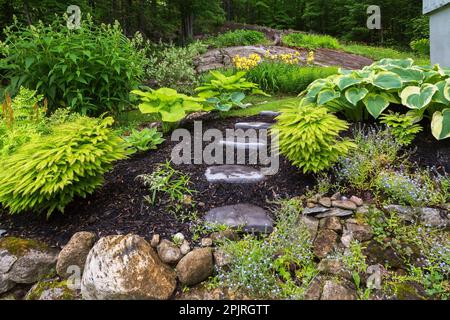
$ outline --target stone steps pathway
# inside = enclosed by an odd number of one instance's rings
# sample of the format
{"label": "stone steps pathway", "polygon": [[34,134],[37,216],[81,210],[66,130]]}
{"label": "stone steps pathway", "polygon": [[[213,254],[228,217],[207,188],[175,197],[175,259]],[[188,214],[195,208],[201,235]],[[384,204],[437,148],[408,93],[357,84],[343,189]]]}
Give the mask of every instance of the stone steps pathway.
{"label": "stone steps pathway", "polygon": [[258,122],[241,122],[235,124],[235,129],[241,129],[246,130],[250,129],[261,130],[266,130],[270,128],[273,124],[272,123]]}
{"label": "stone steps pathway", "polygon": [[[212,209],[204,216],[205,221],[212,224],[223,225],[249,233],[271,233],[273,230],[274,222],[266,210],[260,207],[250,204],[235,204]],[[222,165],[208,167],[205,173],[205,177],[210,184],[239,184],[246,185],[259,183],[265,180],[266,176],[259,170],[251,167],[239,165]],[[244,141],[238,140],[234,137],[219,141],[222,146],[232,147],[236,150],[257,150],[268,146],[264,143],[248,138]],[[235,129],[241,129],[246,130],[250,129],[261,130],[268,130],[274,123],[258,122],[241,122],[234,125]],[[271,111],[262,111],[261,116],[277,117],[279,113]]]}
{"label": "stone steps pathway", "polygon": [[250,167],[237,165],[223,165],[221,166],[214,166],[207,169],[205,174],[206,178],[209,183],[216,183],[239,184],[253,184],[261,182],[265,180],[265,176],[258,170]]}
{"label": "stone steps pathway", "polygon": [[274,221],[269,216],[265,209],[249,204],[238,204],[228,206],[220,207],[212,209],[206,214],[205,219],[208,222],[214,224],[223,225],[251,233],[271,233],[273,230]]}
{"label": "stone steps pathway", "polygon": [[247,139],[247,141],[236,141],[233,136],[233,138],[231,139],[227,139],[219,141],[219,145],[229,147],[234,147],[235,150],[258,150],[262,148],[266,147],[266,144],[261,142],[254,141],[253,139],[251,140]]}
{"label": "stone steps pathway", "polygon": [[282,114],[280,112],[272,111],[268,110],[270,111],[262,111],[260,112],[260,116],[272,117],[276,117]]}

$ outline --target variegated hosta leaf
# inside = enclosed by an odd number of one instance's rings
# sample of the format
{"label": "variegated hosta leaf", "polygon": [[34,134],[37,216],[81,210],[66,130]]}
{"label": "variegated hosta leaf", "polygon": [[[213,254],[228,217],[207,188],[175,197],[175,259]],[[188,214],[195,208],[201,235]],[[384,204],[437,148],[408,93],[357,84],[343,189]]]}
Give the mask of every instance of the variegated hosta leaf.
{"label": "variegated hosta leaf", "polygon": [[427,107],[431,102],[433,97],[438,90],[436,85],[429,84],[425,84],[420,87],[416,86],[409,86],[404,89],[401,93],[402,104],[406,106],[411,109],[421,109]]}
{"label": "variegated hosta leaf", "polygon": [[392,72],[385,71],[377,74],[372,80],[372,84],[375,86],[384,90],[389,90],[398,89],[402,88],[402,81],[401,77],[397,74]]}
{"label": "variegated hosta leaf", "polygon": [[366,95],[370,92],[365,88],[350,88],[345,92],[345,96],[348,102],[349,101],[352,105],[356,106],[358,103],[360,101],[366,97]]}
{"label": "variegated hosta leaf", "polygon": [[450,104],[450,79],[445,80],[447,81],[444,80],[437,83],[436,84],[436,88],[437,86],[438,90],[434,96],[432,101],[438,103],[443,104],[445,105]]}
{"label": "variegated hosta leaf", "polygon": [[369,113],[376,119],[382,114],[385,109],[387,109],[390,104],[389,101],[385,95],[379,94],[369,93],[363,100],[364,103]]}
{"label": "variegated hosta leaf", "polygon": [[450,137],[450,109],[445,109],[441,112],[438,111],[434,113],[432,120],[431,126],[433,135],[436,139],[441,140],[445,139]]}
{"label": "variegated hosta leaf", "polygon": [[365,80],[360,78],[359,78],[354,75],[350,74],[350,75],[341,76],[335,80],[335,82],[338,87],[341,91],[345,90],[345,89],[354,85],[362,83]]}
{"label": "variegated hosta leaf", "polygon": [[317,99],[317,104],[320,106],[326,104],[326,103],[338,98],[341,96],[341,93],[332,89],[325,89],[318,94]]}
{"label": "variegated hosta leaf", "polygon": [[404,68],[396,67],[389,70],[394,73],[395,73],[401,77],[403,83],[411,82],[415,82],[421,85],[425,77],[425,75],[423,71],[417,68]]}

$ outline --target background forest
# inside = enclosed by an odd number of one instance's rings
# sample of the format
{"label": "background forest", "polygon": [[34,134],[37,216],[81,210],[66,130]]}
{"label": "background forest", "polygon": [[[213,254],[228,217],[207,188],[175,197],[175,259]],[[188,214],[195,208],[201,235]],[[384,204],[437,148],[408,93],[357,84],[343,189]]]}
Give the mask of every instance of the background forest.
{"label": "background forest", "polygon": [[[90,13],[96,22],[112,23],[115,19],[120,22],[126,34],[132,36],[137,30],[152,40],[173,40],[180,43],[184,43],[199,35],[216,30],[227,21],[263,25],[279,29],[291,29],[332,35],[348,41],[355,41],[399,47],[407,47],[412,40],[428,38],[428,19],[422,15],[422,0],[251,0],[92,0],[65,1],[60,0],[0,0],[0,28],[12,24],[14,14],[21,21],[30,24],[39,20],[46,22],[53,21],[55,13],[65,12],[68,5],[77,4],[84,13]],[[366,26],[367,15],[366,11],[367,5],[379,5],[382,10],[382,30],[369,30]]]}

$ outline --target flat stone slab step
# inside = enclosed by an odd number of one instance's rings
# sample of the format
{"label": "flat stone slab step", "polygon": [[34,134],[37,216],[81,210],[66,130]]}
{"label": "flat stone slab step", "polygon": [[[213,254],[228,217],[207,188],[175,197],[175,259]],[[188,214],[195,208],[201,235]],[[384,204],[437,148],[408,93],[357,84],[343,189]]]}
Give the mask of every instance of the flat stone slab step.
{"label": "flat stone slab step", "polygon": [[235,141],[235,139],[231,140],[223,140],[219,141],[219,145],[229,147],[234,147],[234,149],[241,150],[258,150],[262,148],[266,147],[266,144],[261,142],[249,141],[243,142],[245,141]]}
{"label": "flat stone slab step", "polygon": [[269,123],[261,122],[242,122],[240,123],[236,123],[235,125],[235,129],[242,129],[246,130],[249,129],[262,130],[266,130],[270,128],[273,124]]}
{"label": "flat stone slab step", "polygon": [[213,224],[224,225],[233,228],[238,228],[245,232],[258,233],[271,233],[273,230],[273,221],[265,210],[254,205],[248,204],[236,204],[238,205],[233,205],[215,208],[209,211],[204,218],[208,222]]}
{"label": "flat stone slab step", "polygon": [[260,113],[260,117],[261,116],[276,117],[282,114],[280,112],[272,111],[261,111]]}
{"label": "flat stone slab step", "polygon": [[213,183],[243,184],[252,184],[261,182],[265,180],[265,176],[258,170],[250,167],[235,165],[223,165],[221,166],[217,166],[209,167],[206,171],[205,175],[208,182]]}

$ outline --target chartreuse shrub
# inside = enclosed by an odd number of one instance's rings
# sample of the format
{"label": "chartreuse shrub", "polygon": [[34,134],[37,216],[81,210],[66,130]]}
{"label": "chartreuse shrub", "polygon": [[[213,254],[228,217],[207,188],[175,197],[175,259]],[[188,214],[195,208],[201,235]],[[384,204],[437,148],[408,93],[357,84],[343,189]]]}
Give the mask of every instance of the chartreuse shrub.
{"label": "chartreuse shrub", "polygon": [[257,84],[249,81],[245,78],[246,72],[238,72],[232,75],[228,76],[218,71],[210,71],[211,78],[201,86],[195,89],[199,96],[206,99],[206,102],[212,105],[212,110],[217,110],[223,112],[229,111],[235,107],[243,108],[247,107],[241,102],[246,98],[246,93],[263,95],[268,96],[266,93],[261,90]]}
{"label": "chartreuse shrub", "polygon": [[340,70],[339,74],[313,82],[302,95],[310,103],[314,103],[318,106],[325,106],[333,112],[341,112],[349,119],[357,121],[366,118],[370,115],[377,120],[390,105],[403,105],[405,113],[415,118],[415,123],[419,122],[425,117],[432,117],[431,127],[433,135],[439,140],[450,137],[450,69],[441,68],[439,65],[422,67],[414,65],[414,61],[410,59],[400,60],[384,59],[360,70]]}
{"label": "chartreuse shrub", "polygon": [[114,162],[127,157],[126,144],[121,138],[117,137],[109,127],[113,124],[113,119],[109,117],[104,119],[89,118],[84,116],[80,116],[75,120],[57,125],[51,128],[51,133],[32,137],[30,141],[16,149],[12,154],[0,158],[0,202],[12,215],[26,211],[45,212],[49,216],[56,210],[63,211],[65,206],[78,196],[83,197],[91,193],[103,183],[103,174],[111,169]]}
{"label": "chartreuse shrub", "polygon": [[21,87],[17,96],[13,99],[6,93],[5,98],[0,113],[0,156],[6,156],[22,145],[26,143],[34,136],[39,134],[39,129],[44,129],[39,125],[44,118],[45,114],[44,110],[45,108],[42,95],[36,95],[36,91],[31,90]]}
{"label": "chartreuse shrub", "polygon": [[328,35],[305,34],[299,33],[290,33],[292,34],[282,35],[282,42],[289,46],[301,47],[309,49],[325,48],[336,49],[340,48],[339,41],[335,38]]}
{"label": "chartreuse shrub", "polygon": [[129,40],[123,33],[118,23],[111,25],[95,24],[90,17],[83,17],[81,28],[76,30],[69,30],[66,26],[66,19],[56,17],[50,25],[39,23],[29,26],[21,26],[17,22],[5,29],[6,40],[0,44],[0,65],[0,74],[4,73],[6,78],[9,82],[8,92],[15,94],[22,85],[34,90],[48,98],[48,105],[50,113],[61,106],[68,107],[74,112],[89,115],[98,115],[108,112],[116,114],[129,105],[129,92],[139,85],[145,73],[144,67],[148,63],[144,52],[137,49],[136,41]]}
{"label": "chartreuse shrub", "polygon": [[396,139],[401,146],[407,146],[411,144],[415,138],[416,135],[423,130],[420,124],[415,123],[415,117],[405,114],[394,113],[390,113],[381,116],[381,123],[385,124],[390,130],[392,134]]}
{"label": "chartreuse shrub", "polygon": [[304,173],[316,173],[322,170],[330,168],[339,158],[347,153],[355,145],[350,141],[339,137],[340,132],[348,129],[348,123],[339,119],[334,115],[328,112],[327,108],[323,107],[318,107],[312,104],[306,105],[298,104],[294,104],[283,110],[281,115],[277,118],[278,122],[274,127],[279,136],[280,146],[280,152],[285,156],[296,166],[302,169]]}
{"label": "chartreuse shrub", "polygon": [[176,90],[168,88],[161,88],[157,90],[151,90],[146,92],[139,90],[132,91],[132,94],[139,96],[141,100],[141,104],[139,106],[140,111],[144,114],[155,114],[162,122],[164,131],[169,131],[170,128],[178,123],[182,120],[190,113],[203,110],[203,103],[206,99],[195,97],[191,97],[177,92]]}

